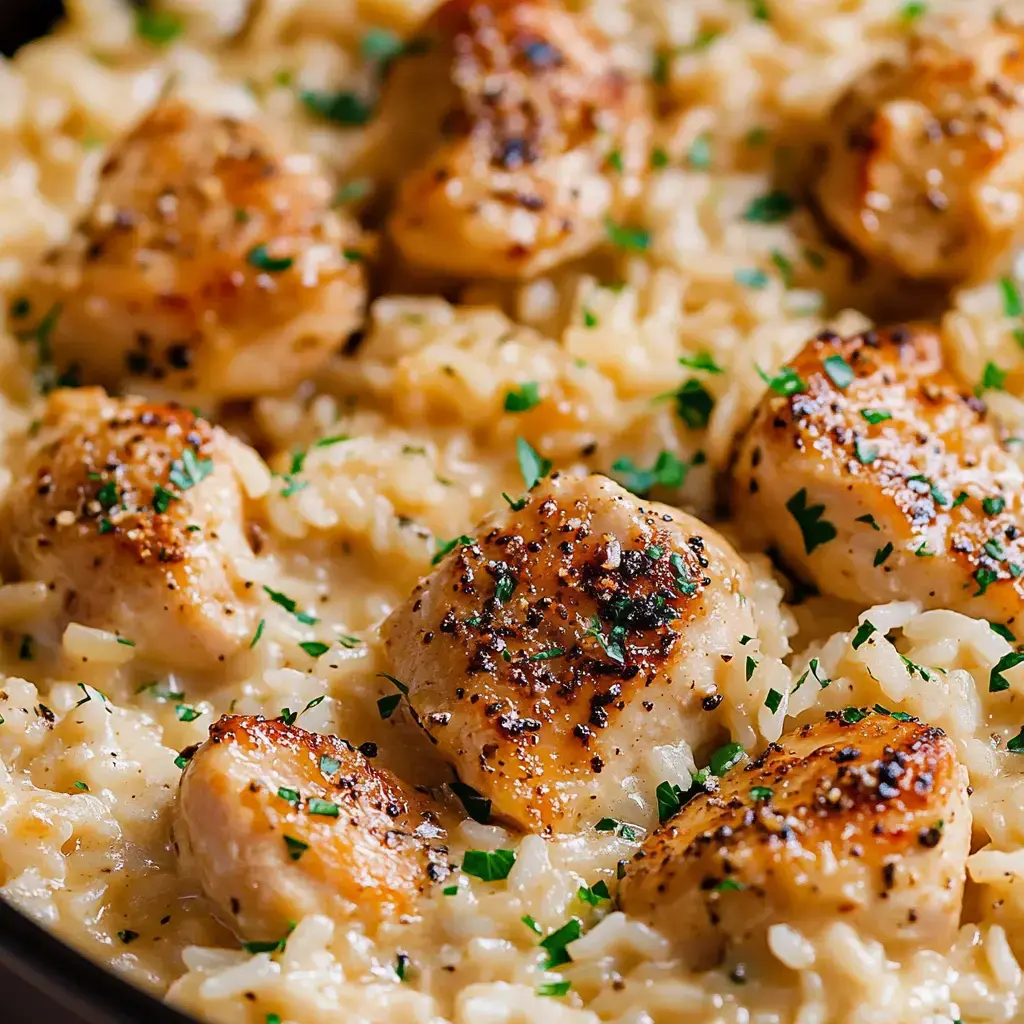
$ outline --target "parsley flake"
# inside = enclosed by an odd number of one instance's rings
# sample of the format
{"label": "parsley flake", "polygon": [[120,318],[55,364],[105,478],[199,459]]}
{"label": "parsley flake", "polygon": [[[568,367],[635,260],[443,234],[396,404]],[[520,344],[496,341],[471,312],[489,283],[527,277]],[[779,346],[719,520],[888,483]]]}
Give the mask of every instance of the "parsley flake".
{"label": "parsley flake", "polygon": [[476,850],[470,850],[465,853],[462,868],[464,873],[488,882],[502,880],[507,877],[515,863],[517,857],[513,851],[505,849],[499,849],[492,852]]}
{"label": "parsley flake", "polygon": [[513,389],[506,393],[504,404],[505,412],[519,413],[528,411],[540,404],[539,386],[536,381],[526,381],[517,389]]}
{"label": "parsley flake", "polygon": [[807,386],[794,369],[788,366],[781,367],[777,375],[772,378],[755,363],[755,369],[763,381],[776,393],[785,397],[806,392]]}
{"label": "parsley flake", "polygon": [[754,223],[775,224],[789,217],[797,205],[790,195],[779,190],[774,190],[752,200],[743,214],[743,219],[748,222]]}
{"label": "parsley flake", "polygon": [[825,505],[807,506],[807,490],[803,487],[786,502],[786,508],[796,521],[802,535],[806,554],[810,554],[818,547],[835,539],[838,534],[836,527],[830,522],[822,518],[825,511]]}
{"label": "parsley flake", "polygon": [[449,787],[462,804],[470,818],[482,824],[490,823],[492,801],[485,797],[472,787],[457,780],[449,783]]}

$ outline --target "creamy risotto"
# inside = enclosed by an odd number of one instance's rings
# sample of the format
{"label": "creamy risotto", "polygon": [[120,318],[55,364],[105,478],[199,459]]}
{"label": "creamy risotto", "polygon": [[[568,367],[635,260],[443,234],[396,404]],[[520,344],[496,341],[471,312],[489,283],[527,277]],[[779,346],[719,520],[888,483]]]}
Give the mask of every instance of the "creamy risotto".
{"label": "creamy risotto", "polygon": [[20,910],[125,978],[201,1019],[250,1024],[419,1021],[462,1024],[1004,1022],[1024,1019],[1024,625],[1024,298],[1024,12],[992,0],[449,0],[176,0],[137,9],[122,0],[69,0],[65,22],[0,65],[0,498],[1,502],[0,895]]}

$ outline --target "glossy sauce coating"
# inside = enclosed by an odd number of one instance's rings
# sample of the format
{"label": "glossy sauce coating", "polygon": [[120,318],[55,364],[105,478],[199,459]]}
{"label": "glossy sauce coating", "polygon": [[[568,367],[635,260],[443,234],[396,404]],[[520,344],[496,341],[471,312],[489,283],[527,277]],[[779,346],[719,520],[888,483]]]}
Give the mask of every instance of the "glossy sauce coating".
{"label": "glossy sauce coating", "polygon": [[133,642],[140,655],[172,666],[209,670],[243,648],[255,628],[256,590],[246,577],[253,555],[247,539],[243,493],[230,449],[241,444],[182,406],[108,397],[99,389],[58,390],[50,395],[37,436],[30,440],[25,464],[10,492],[4,512],[10,548],[22,579],[45,581],[54,594],[57,625],[75,622],[116,632]]}
{"label": "glossy sauce coating", "polygon": [[747,567],[716,532],[680,511],[636,498],[604,477],[555,476],[542,482],[519,509],[496,513],[483,522],[470,542],[458,545],[382,626],[393,673],[407,688],[414,715],[466,782],[492,800],[494,813],[528,830],[572,831],[608,815],[648,825],[655,813],[650,796],[667,769],[657,747],[683,758],[687,747],[700,757],[724,735],[718,714],[720,683],[740,668],[741,637],[757,634],[744,594],[750,585]]}
{"label": "glossy sauce coating", "polygon": [[358,229],[330,208],[331,186],[309,155],[285,153],[255,124],[198,112],[175,100],[162,103],[112,149],[103,167],[95,200],[72,237],[36,270],[27,293],[38,326],[51,313],[54,323],[44,340],[58,369],[85,382],[116,387],[198,392],[213,397],[242,397],[287,389],[318,368],[360,323],[365,295]]}
{"label": "glossy sauce coating", "polygon": [[740,446],[734,468],[733,499],[736,516],[750,537],[777,548],[786,564],[814,582],[821,591],[866,605],[908,598],[932,608],[952,608],[998,621],[1016,616],[1024,590],[1024,542],[1021,537],[1021,496],[1024,479],[979,398],[964,392],[943,366],[939,337],[929,325],[914,325],[842,338],[828,333],[810,341],[790,365],[807,389],[785,397],[768,389]]}
{"label": "glossy sauce coating", "polygon": [[626,192],[647,166],[650,120],[643,84],[613,63],[608,44],[582,14],[571,14],[546,0],[450,0],[437,9],[396,64],[383,101],[382,118],[407,152],[408,175],[401,182],[389,221],[390,235],[404,259],[422,269],[466,277],[516,278],[533,276],[591,249],[605,237],[605,219],[620,214]]}
{"label": "glossy sauce coating", "polygon": [[849,709],[788,733],[755,760],[726,774],[717,793],[697,795],[678,815],[649,838],[629,866],[618,896],[621,909],[663,930],[690,967],[699,969],[763,952],[769,926],[786,922],[809,936],[835,921],[844,921],[884,944],[890,957],[922,948],[944,950],[951,944],[959,924],[971,830],[966,771],[958,765],[953,745],[938,728]]}
{"label": "glossy sauce coating", "polygon": [[210,728],[210,738],[195,751],[182,777],[174,830],[175,844],[184,870],[195,879],[236,931],[258,941],[283,937],[292,923],[311,913],[325,913],[337,920],[357,920],[367,927],[415,913],[417,898],[431,883],[448,877],[446,836],[427,800],[410,792],[391,773],[375,767],[366,755],[341,739],[254,716],[226,716]]}
{"label": "glossy sauce coating", "polygon": [[834,111],[828,125],[829,157],[817,191],[826,215],[866,255],[882,260],[912,278],[981,279],[1007,267],[1020,236],[1021,212],[1024,207],[1024,111],[1021,90],[1024,85],[1023,32],[1007,18],[970,17],[932,21],[910,40],[905,59],[876,66],[866,73]]}

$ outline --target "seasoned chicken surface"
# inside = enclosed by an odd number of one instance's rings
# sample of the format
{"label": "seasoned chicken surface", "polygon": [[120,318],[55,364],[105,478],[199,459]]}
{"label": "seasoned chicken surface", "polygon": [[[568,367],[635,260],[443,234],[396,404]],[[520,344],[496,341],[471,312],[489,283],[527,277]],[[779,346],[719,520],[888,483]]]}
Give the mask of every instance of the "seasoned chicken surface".
{"label": "seasoned chicken surface", "polygon": [[593,248],[606,235],[606,218],[619,216],[648,162],[651,123],[643,84],[614,64],[607,43],[582,14],[572,14],[545,0],[448,0],[431,17],[393,69],[383,102],[382,119],[405,152],[402,164],[410,169],[399,188],[388,228],[403,258],[422,269],[463,277],[518,278],[536,275]]}
{"label": "seasoned chicken surface", "polygon": [[418,895],[432,882],[447,878],[445,834],[425,799],[407,791],[389,772],[376,768],[365,755],[342,739],[255,716],[226,716],[210,728],[210,736],[193,755],[182,777],[174,829],[175,845],[183,866],[241,935],[261,941],[278,939],[306,914],[321,913],[373,927],[380,921],[414,913]]}
{"label": "seasoned chicken surface", "polygon": [[983,279],[1008,262],[1021,233],[1024,206],[1024,60],[1021,53],[1024,31],[1006,19],[973,16],[934,23],[924,34],[912,36],[905,61],[882,64],[865,73],[830,118],[827,165],[817,191],[826,216],[867,256],[879,259],[914,278]]}
{"label": "seasoned chicken surface", "polygon": [[747,566],[716,532],[673,508],[639,499],[602,477],[555,476],[543,482],[518,508],[490,515],[469,542],[459,544],[384,623],[383,634],[395,677],[404,685],[415,716],[467,784],[491,799],[494,813],[527,830],[573,831],[608,815],[649,826],[657,817],[649,797],[671,768],[693,767],[690,749],[700,758],[724,735],[717,709],[729,673],[742,672],[741,641],[757,634],[744,594],[751,587]]}
{"label": "seasoned chicken surface", "polygon": [[243,494],[232,454],[242,444],[181,406],[107,397],[99,388],[52,392],[26,462],[11,489],[5,513],[7,540],[22,578],[45,581],[55,594],[53,611],[59,628],[72,621],[116,632],[135,644],[138,654],[177,668],[211,669],[245,646],[255,629],[256,590],[245,577],[253,555],[246,538]]}
{"label": "seasoned chicken surface", "polygon": [[717,794],[699,794],[675,817],[647,840],[630,865],[619,892],[619,906],[670,936],[689,967],[701,969],[763,950],[768,927],[784,922],[809,935],[835,921],[844,921],[883,944],[890,957],[922,949],[944,950],[953,942],[959,923],[971,829],[966,770],[958,764],[953,744],[941,731],[913,720],[903,721],[850,708],[787,734],[755,760],[723,777]]}
{"label": "seasoned chicken surface", "polygon": [[122,389],[146,387],[225,398],[252,396],[287,389],[318,368],[360,323],[366,293],[357,228],[330,209],[331,187],[310,156],[284,153],[255,125],[195,111],[177,101],[159,106],[113,149],[102,169],[96,199],[68,243],[53,252],[34,275],[27,294],[37,324],[53,323],[39,343],[63,375]]}
{"label": "seasoned chicken surface", "polygon": [[803,389],[785,396],[768,390],[740,447],[734,468],[733,501],[737,516],[750,538],[775,547],[788,565],[814,582],[822,592],[867,605],[902,599],[914,599],[931,608],[952,608],[997,621],[1017,615],[1024,592],[1024,540],[1021,535],[1024,474],[1003,447],[980,399],[962,392],[943,366],[939,340],[930,326],[911,326],[864,333],[844,340],[827,332],[810,341],[790,365]]}

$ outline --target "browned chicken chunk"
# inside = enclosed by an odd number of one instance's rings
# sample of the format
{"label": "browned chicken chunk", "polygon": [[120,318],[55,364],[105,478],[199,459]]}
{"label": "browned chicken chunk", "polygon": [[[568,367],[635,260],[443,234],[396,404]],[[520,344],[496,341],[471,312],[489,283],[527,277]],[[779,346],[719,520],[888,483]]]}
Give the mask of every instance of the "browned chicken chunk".
{"label": "browned chicken chunk", "polygon": [[382,118],[404,149],[403,165],[410,170],[400,185],[389,223],[391,237],[406,260],[423,269],[465,277],[518,278],[535,275],[593,248],[606,234],[605,218],[617,215],[628,192],[647,165],[651,122],[643,84],[614,64],[607,43],[582,14],[572,14],[547,0],[448,0],[431,17],[394,68],[384,98]]}
{"label": "browned chicken chunk", "polygon": [[769,926],[788,923],[810,937],[836,920],[850,923],[863,935],[880,941],[892,957],[923,948],[944,950],[953,942],[959,923],[971,829],[966,770],[958,764],[953,745],[939,729],[850,708],[788,734],[745,767],[724,776],[718,793],[698,795],[671,821],[648,839],[629,867],[619,893],[620,907],[669,935],[688,966],[700,969],[763,951]]}
{"label": "browned chicken chunk", "polygon": [[912,36],[905,59],[872,68],[853,88],[830,118],[827,166],[817,190],[826,215],[865,255],[879,259],[914,278],[981,279],[1009,261],[1024,225],[1024,134],[1024,53],[1024,31],[1001,18],[986,15],[932,22],[924,34]]}
{"label": "browned chicken chunk", "polygon": [[31,441],[27,462],[10,492],[6,513],[7,540],[23,579],[45,581],[55,593],[57,623],[76,622],[116,632],[134,643],[140,655],[180,668],[209,669],[244,647],[255,627],[256,594],[244,575],[253,555],[246,538],[243,495],[231,448],[241,444],[181,406],[109,398],[99,389],[59,390],[50,396],[37,437]]}
{"label": "browned chicken chunk", "polygon": [[528,830],[573,831],[608,815],[648,826],[658,818],[651,794],[668,773],[703,757],[726,734],[717,710],[727,681],[743,689],[743,646],[757,631],[745,595],[751,584],[746,565],[717,533],[699,521],[670,507],[638,499],[603,477],[554,476],[525,499],[525,506],[489,516],[469,542],[459,544],[382,626],[394,674],[405,687],[416,718],[467,783],[491,800],[496,814]]}
{"label": "browned chicken chunk", "polygon": [[110,388],[154,385],[221,398],[243,397],[287,389],[318,368],[360,322],[365,296],[364,272],[358,258],[358,229],[330,209],[332,189],[309,156],[283,153],[260,128],[231,118],[199,113],[176,101],[162,104],[112,150],[103,168],[95,201],[71,239],[39,267],[27,292],[34,317],[53,322],[45,342],[58,370]]}
{"label": "browned chicken chunk", "polygon": [[775,546],[788,565],[813,581],[824,592],[866,605],[901,599],[917,600],[929,608],[953,608],[997,621],[1017,615],[1024,592],[1024,543],[1021,506],[1024,474],[1006,450],[980,399],[963,392],[943,366],[939,338],[930,326],[912,326],[865,333],[846,339],[826,333],[811,341],[791,363],[788,373],[797,377],[786,396],[769,389],[740,445],[734,469],[733,501],[737,517],[751,539]]}
{"label": "browned chicken chunk", "polygon": [[369,928],[386,919],[415,914],[418,895],[432,883],[448,876],[446,837],[426,799],[410,793],[392,774],[376,767],[346,741],[257,716],[226,716],[210,728],[209,739],[195,752],[182,777],[174,830],[175,845],[183,866],[238,932],[251,939],[274,940],[286,934],[290,924],[311,913],[325,914],[337,920],[357,920]]}

